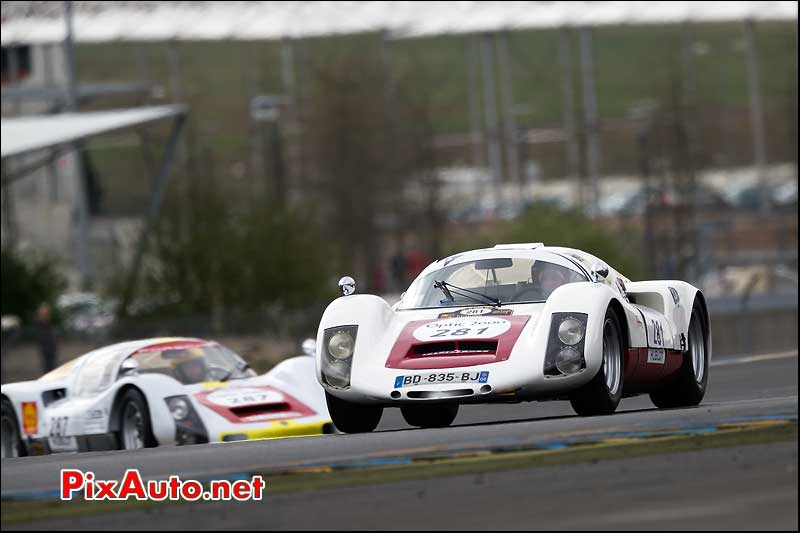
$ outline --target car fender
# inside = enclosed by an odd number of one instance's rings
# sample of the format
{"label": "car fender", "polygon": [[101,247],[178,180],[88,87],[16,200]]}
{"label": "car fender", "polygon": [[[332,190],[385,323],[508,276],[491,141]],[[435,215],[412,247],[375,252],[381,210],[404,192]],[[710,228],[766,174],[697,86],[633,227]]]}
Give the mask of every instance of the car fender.
{"label": "car fender", "polygon": [[[538,330],[546,337],[550,330],[552,319],[554,313],[585,313],[587,317],[587,322],[584,347],[584,355],[587,367],[587,375],[593,377],[602,366],[602,349],[603,327],[606,311],[612,305],[626,309],[618,295],[607,285],[601,283],[587,282],[579,282],[564,285],[558,288],[551,294],[546,303],[543,318],[539,321]],[[626,338],[625,326],[621,323],[623,339],[623,345],[627,343]],[[620,322],[627,321],[627,312],[624,316],[618,316]]]}
{"label": "car fender", "polygon": [[[7,399],[12,405],[19,424],[20,434],[23,439],[47,437],[49,430],[49,424],[47,414],[47,407],[43,404],[42,393],[49,390],[67,388],[67,384],[63,382],[45,382],[34,380],[30,381],[13,383],[3,385],[0,389],[3,398]],[[25,419],[23,411],[23,404],[35,406],[35,431],[26,431]]]}
{"label": "car fender", "polygon": [[329,304],[321,319],[317,335],[316,360],[315,371],[318,381],[322,383],[321,368],[321,359],[323,352],[327,348],[324,344],[324,334],[326,329],[341,326],[358,326],[358,330],[352,366],[354,373],[364,365],[359,365],[360,360],[366,359],[373,355],[371,348],[390,346],[392,342],[398,335],[400,324],[393,320],[396,314],[385,300],[375,295],[362,294],[340,297]]}
{"label": "car fender", "polygon": [[[658,280],[634,282],[627,284],[626,288],[629,295],[633,296],[637,303],[664,315],[670,323],[674,337],[673,342],[674,349],[680,349],[688,336],[688,330],[692,311],[695,301],[699,300],[708,323],[710,344],[710,319],[703,295],[697,288],[686,282],[678,280]],[[709,360],[711,354],[709,349]]]}
{"label": "car fender", "polygon": [[132,387],[138,390],[145,398],[150,417],[152,433],[159,445],[175,443],[175,423],[165,401],[167,397],[178,395],[188,395],[192,401],[191,396],[180,383],[168,376],[157,374],[139,374],[125,377],[117,381],[112,391],[108,391],[106,398],[110,407],[109,431],[119,431],[118,423],[119,419],[117,410],[119,407],[118,400],[127,388]]}

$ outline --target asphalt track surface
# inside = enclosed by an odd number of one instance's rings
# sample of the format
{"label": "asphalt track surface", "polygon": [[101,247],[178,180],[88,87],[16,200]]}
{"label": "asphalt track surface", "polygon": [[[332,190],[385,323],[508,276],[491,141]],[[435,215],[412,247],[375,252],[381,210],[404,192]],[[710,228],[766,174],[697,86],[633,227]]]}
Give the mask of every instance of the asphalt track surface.
{"label": "asphalt track surface", "polygon": [[[160,528],[215,529],[219,528],[432,529],[554,528],[559,529],[798,529],[798,454],[797,441],[793,441],[528,469],[278,495],[260,502],[204,503],[41,522],[37,527],[91,529],[151,528],[154,519]],[[645,431],[657,427],[693,428],[736,419],[772,416],[798,416],[798,362],[797,351],[769,356],[742,358],[716,358],[710,371],[709,389],[699,408],[656,410],[646,396],[623,400],[615,416],[577,418],[566,401],[495,406],[463,406],[452,428],[423,430],[408,428],[397,410],[387,410],[377,432],[363,435],[341,435],[142,450],[134,452],[100,452],[2,460],[2,494],[56,490],[60,468],[78,468],[95,473],[96,479],[119,479],[127,468],[138,468],[145,478],[165,478],[172,474],[207,479],[239,473],[392,458],[526,443],[607,432]]]}

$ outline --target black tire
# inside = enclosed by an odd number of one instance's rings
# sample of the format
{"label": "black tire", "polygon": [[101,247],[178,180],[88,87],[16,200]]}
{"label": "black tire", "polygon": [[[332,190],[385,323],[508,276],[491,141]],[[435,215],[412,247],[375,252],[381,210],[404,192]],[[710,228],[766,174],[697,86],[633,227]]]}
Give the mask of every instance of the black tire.
{"label": "black tire", "polygon": [[441,428],[450,426],[456,418],[459,408],[459,404],[455,403],[448,403],[446,404],[420,405],[409,405],[401,407],[402,416],[409,425],[424,428]]}
{"label": "black tire", "polygon": [[[17,457],[27,456],[27,450],[21,438],[20,428],[16,414],[10,401],[4,398],[0,409],[0,417],[2,420],[2,431],[11,430],[11,436],[3,435],[2,458]],[[4,442],[6,438],[10,439],[8,443]]]}
{"label": "black tire", "polygon": [[[609,307],[605,315],[603,326],[603,357],[605,363],[607,349],[618,356],[618,366],[616,370],[619,381],[615,391],[612,391],[607,382],[606,364],[602,364],[594,378],[585,385],[570,394],[569,398],[572,406],[578,415],[583,416],[610,415],[614,413],[619,403],[623,393],[624,377],[624,343],[619,320],[613,309]],[[613,371],[609,367],[609,372]]]}
{"label": "black tire", "polygon": [[377,407],[369,405],[361,405],[348,402],[331,395],[326,392],[326,399],[329,412],[332,421],[338,430],[344,433],[367,433],[375,430],[379,424],[383,411],[383,407]]}
{"label": "black tire", "polygon": [[[143,395],[137,390],[133,388],[129,388],[119,397],[116,410],[117,422],[117,439],[118,449],[134,449],[154,447],[157,446],[157,442],[152,432],[152,426],[147,403]],[[135,416],[134,411],[140,416],[136,429],[137,435],[141,445],[135,445],[126,436],[126,418],[130,415]]]}
{"label": "black tire", "polygon": [[[684,356],[684,360],[678,375],[672,382],[650,394],[651,401],[659,408],[689,407],[698,405],[703,399],[708,384],[708,365],[710,354],[709,328],[700,303],[696,299],[693,306],[686,342],[687,350]],[[702,360],[702,371],[701,380],[697,379],[694,362],[695,351],[702,348],[702,353],[697,356]]]}

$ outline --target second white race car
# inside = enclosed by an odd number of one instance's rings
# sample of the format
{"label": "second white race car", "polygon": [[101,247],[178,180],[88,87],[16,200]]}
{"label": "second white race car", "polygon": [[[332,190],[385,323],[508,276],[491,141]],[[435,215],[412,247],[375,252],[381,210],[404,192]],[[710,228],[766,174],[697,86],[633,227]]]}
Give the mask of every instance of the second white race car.
{"label": "second white race car", "polygon": [[623,396],[648,394],[657,407],[694,406],[702,400],[707,384],[711,345],[709,315],[703,295],[696,287],[679,280],[633,282],[594,256],[579,250],[533,244],[504,245],[457,254],[431,263],[417,278],[393,307],[377,295],[353,294],[355,287],[351,277],[340,280],[344,296],[333,301],[323,315],[317,335],[317,377],[325,389],[329,410],[335,426],[343,432],[374,431],[385,407],[398,407],[410,426],[443,427],[453,423],[460,404],[568,399],[579,415],[613,414]]}
{"label": "second white race car", "polygon": [[190,338],[159,338],[117,344],[92,351],[65,364],[37,380],[2,385],[2,457],[53,452],[143,448],[160,445],[205,443],[329,433],[335,431],[328,413],[323,391],[315,379],[313,358],[306,356],[293,357],[280,363],[265,375],[257,375],[240,356],[216,342]]}

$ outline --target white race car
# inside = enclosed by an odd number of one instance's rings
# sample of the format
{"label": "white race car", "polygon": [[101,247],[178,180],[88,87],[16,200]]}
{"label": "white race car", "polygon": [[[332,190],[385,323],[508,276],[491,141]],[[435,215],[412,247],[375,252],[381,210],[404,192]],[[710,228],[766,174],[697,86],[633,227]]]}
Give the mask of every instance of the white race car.
{"label": "white race car", "polygon": [[159,338],[117,344],[92,351],[65,364],[35,381],[2,385],[2,457],[53,452],[140,448],[168,444],[192,444],[329,433],[335,430],[328,414],[323,390],[314,378],[314,357],[303,356],[287,359],[259,377],[240,356],[216,342],[189,338]]}
{"label": "white race car", "polygon": [[336,427],[342,432],[367,432],[376,429],[384,407],[399,407],[406,422],[417,427],[443,427],[452,424],[460,404],[568,399],[579,415],[613,414],[622,397],[647,393],[658,407],[698,405],[705,393],[711,349],[709,315],[702,292],[684,281],[630,281],[597,258],[579,250],[532,243],[505,245],[457,254],[431,263],[393,306],[375,295],[354,295],[355,282],[347,276],[339,282],[344,296],[332,301],[322,317],[317,336],[317,376],[325,390],[330,414]]}

